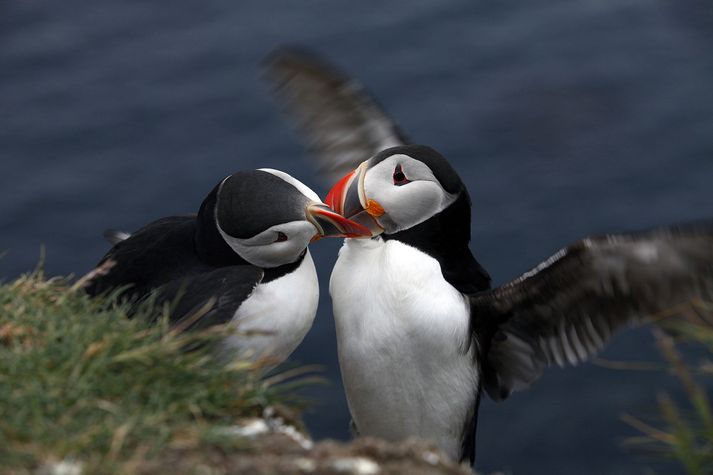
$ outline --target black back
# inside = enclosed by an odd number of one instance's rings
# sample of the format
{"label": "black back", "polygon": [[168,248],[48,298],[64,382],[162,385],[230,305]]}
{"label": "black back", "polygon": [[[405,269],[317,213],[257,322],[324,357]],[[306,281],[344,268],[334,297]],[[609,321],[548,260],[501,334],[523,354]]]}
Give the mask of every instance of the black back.
{"label": "black back", "polygon": [[97,266],[101,266],[109,259],[115,262],[107,274],[99,276],[91,281],[86,290],[90,295],[96,295],[120,286],[130,286],[127,292],[136,297],[143,297],[153,289],[173,280],[192,274],[210,270],[211,266],[207,263],[202,261],[194,250],[194,238],[196,227],[196,216],[175,216],[160,219],[151,223],[132,234],[130,238],[120,242],[110,249]]}

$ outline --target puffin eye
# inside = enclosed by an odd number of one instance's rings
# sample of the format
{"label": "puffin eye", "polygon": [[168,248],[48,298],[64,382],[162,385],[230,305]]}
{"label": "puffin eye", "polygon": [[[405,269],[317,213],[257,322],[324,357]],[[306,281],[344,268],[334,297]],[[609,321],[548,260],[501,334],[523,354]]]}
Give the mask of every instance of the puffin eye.
{"label": "puffin eye", "polygon": [[277,236],[274,242],[283,242],[288,240],[288,239],[287,235],[282,232],[279,232],[278,231]]}
{"label": "puffin eye", "polygon": [[400,164],[396,166],[396,167],[393,174],[393,181],[394,185],[399,186],[401,186],[410,183],[410,180],[408,180],[402,170],[402,168]]}

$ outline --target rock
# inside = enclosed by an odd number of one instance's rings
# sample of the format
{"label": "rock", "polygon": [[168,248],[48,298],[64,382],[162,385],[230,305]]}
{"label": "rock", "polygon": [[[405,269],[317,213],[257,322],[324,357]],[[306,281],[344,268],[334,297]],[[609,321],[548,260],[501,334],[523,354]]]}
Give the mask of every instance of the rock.
{"label": "rock", "polygon": [[221,429],[221,434],[246,440],[245,448],[233,450],[210,449],[206,450],[179,449],[170,451],[155,459],[136,467],[136,473],[145,474],[169,473],[173,475],[194,474],[218,475],[249,474],[378,475],[434,475],[438,474],[457,475],[473,475],[469,467],[451,462],[434,444],[414,439],[396,443],[365,437],[347,443],[328,440],[315,443],[307,436],[291,425],[284,424],[280,417],[267,417],[243,421],[239,426]]}

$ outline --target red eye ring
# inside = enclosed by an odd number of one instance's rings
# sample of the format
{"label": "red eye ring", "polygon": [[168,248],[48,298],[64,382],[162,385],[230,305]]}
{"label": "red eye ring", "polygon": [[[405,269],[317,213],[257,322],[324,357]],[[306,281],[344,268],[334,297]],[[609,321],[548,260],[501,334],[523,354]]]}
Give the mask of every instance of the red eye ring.
{"label": "red eye ring", "polygon": [[393,175],[393,182],[395,186],[402,186],[411,182],[405,175],[400,164],[398,164],[395,169]]}
{"label": "red eye ring", "polygon": [[283,242],[288,240],[288,236],[282,232],[278,232],[277,235],[277,236],[274,242]]}

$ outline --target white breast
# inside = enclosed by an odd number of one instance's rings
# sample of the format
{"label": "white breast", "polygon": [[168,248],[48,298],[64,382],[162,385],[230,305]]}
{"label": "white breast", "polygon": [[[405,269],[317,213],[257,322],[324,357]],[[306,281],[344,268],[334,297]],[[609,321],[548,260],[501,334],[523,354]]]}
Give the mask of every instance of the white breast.
{"label": "white breast", "polygon": [[[265,284],[260,284],[246,301],[238,309],[231,322],[242,333],[226,339],[225,345],[232,351],[254,358],[265,356],[275,359],[276,363],[284,361],[302,341],[312,325],[318,305],[319,291],[317,276],[313,261],[308,250],[302,262],[295,271]],[[250,332],[250,335],[244,335],[245,332]]]}
{"label": "white breast", "polygon": [[412,247],[396,241],[346,239],[331,277],[330,286],[337,331],[340,367],[351,412],[360,434],[394,440],[415,436],[433,440],[455,460],[459,455],[462,431],[468,413],[473,410],[478,377],[472,363],[472,346],[466,353],[470,308],[463,295],[443,279],[439,265],[436,260]]}

